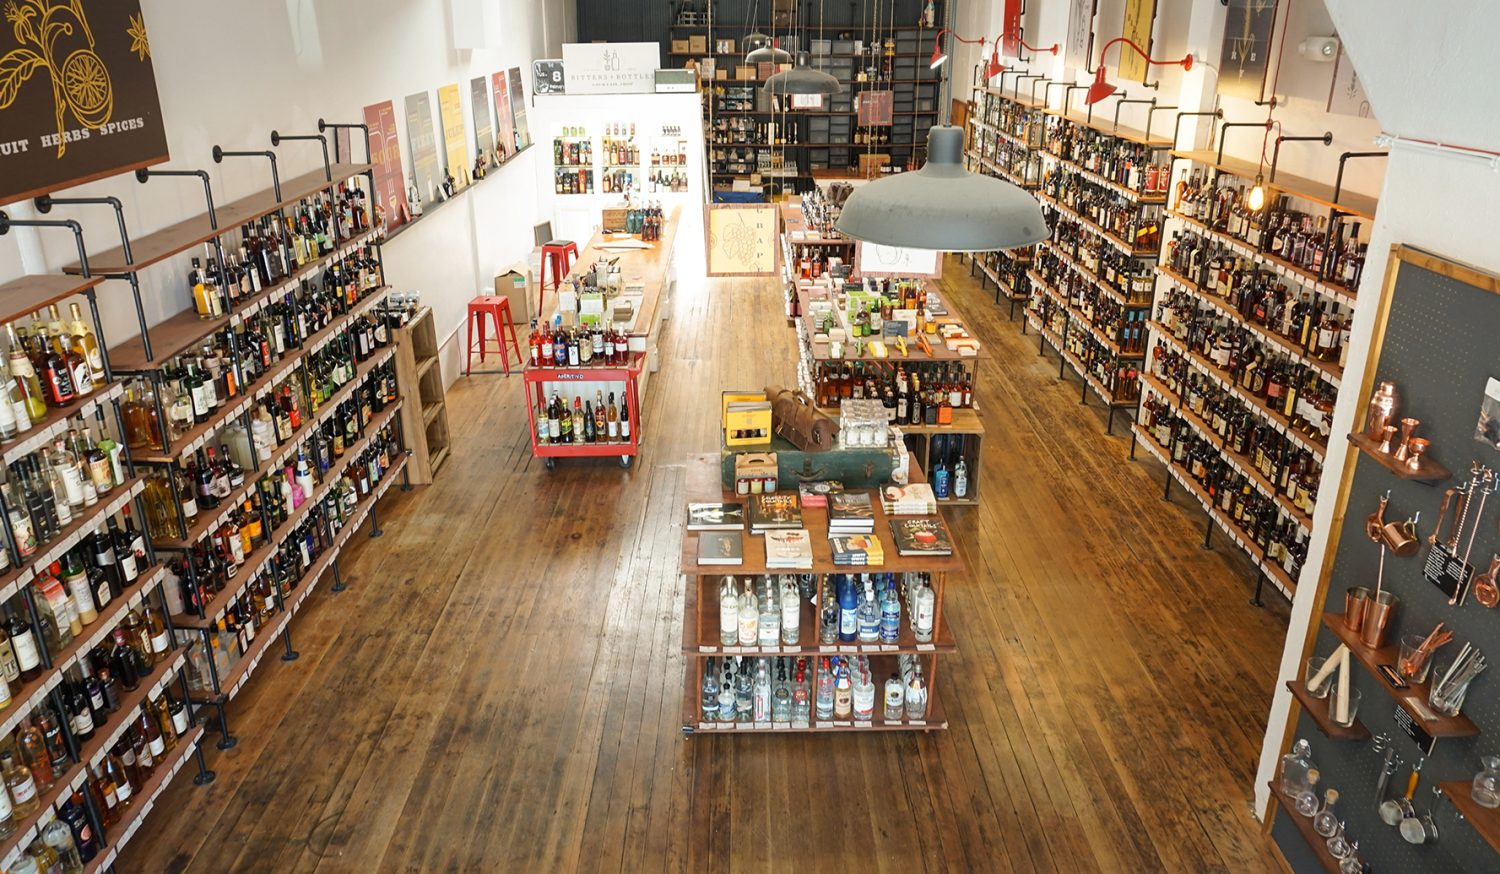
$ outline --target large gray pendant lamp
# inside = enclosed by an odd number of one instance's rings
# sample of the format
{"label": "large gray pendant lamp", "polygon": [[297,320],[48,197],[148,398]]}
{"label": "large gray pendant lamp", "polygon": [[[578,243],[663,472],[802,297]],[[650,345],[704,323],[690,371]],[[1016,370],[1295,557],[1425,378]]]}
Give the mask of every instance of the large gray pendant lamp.
{"label": "large gray pendant lamp", "polygon": [[775,74],[767,80],[763,88],[765,92],[775,95],[831,95],[840,93],[843,89],[842,83],[834,76],[810,66],[810,54],[804,51],[798,52],[796,65],[792,69]]}
{"label": "large gray pendant lamp", "polygon": [[1024,190],[999,178],[967,172],[962,165],[963,131],[958,127],[943,125],[928,130],[928,162],[918,171],[898,174],[857,186],[843,207],[835,228],[854,240],[896,247],[954,252],[978,252],[1008,249],[1036,244],[1051,236],[1038,201]]}
{"label": "large gray pendant lamp", "polygon": [[756,31],[745,38],[745,44],[750,48],[744,60],[748,63],[757,64],[763,62],[770,62],[778,64],[791,62],[792,58],[791,54],[785,50],[775,46],[773,38]]}

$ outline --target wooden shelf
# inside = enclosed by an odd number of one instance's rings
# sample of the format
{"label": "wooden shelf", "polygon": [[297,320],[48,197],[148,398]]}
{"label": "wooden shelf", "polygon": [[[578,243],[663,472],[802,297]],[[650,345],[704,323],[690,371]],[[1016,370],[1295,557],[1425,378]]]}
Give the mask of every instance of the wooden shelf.
{"label": "wooden shelf", "polygon": [[[1339,198],[1335,201],[1332,186],[1309,179],[1278,171],[1274,180],[1268,178],[1265,187],[1355,216],[1369,220],[1373,220],[1378,204],[1378,199],[1347,191],[1340,192]],[[1172,150],[1173,156],[1216,169],[1224,173],[1249,180],[1268,175],[1257,163],[1227,156],[1220,160],[1216,152],[1209,150]]]}
{"label": "wooden shelf", "polygon": [[91,278],[66,275],[44,275],[24,275],[8,282],[0,283],[0,322],[12,322],[64,299],[84,292],[95,287],[103,282],[103,277],[96,275]]}
{"label": "wooden shelf", "polygon": [[1399,648],[1393,644],[1375,650],[1365,646],[1357,634],[1346,629],[1342,621],[1342,614],[1325,612],[1322,617],[1323,624],[1334,633],[1379,684],[1423,730],[1433,737],[1469,737],[1479,734],[1478,726],[1467,716],[1461,713],[1455,717],[1438,716],[1431,719],[1425,717],[1421,711],[1427,709],[1429,683],[1410,683],[1406,689],[1392,688],[1378,669],[1380,665],[1396,666],[1399,658]]}
{"label": "wooden shelf", "polygon": [[1272,795],[1281,806],[1286,817],[1302,837],[1327,874],[1340,874],[1340,864],[1327,849],[1326,839],[1317,833],[1313,828],[1311,819],[1300,814],[1296,809],[1294,801],[1282,791],[1274,781],[1268,785]]}
{"label": "wooden shelf", "polygon": [[[126,261],[122,247],[117,247],[89,256],[89,265],[93,273],[120,274],[142,270],[223,234],[237,232],[241,226],[285,207],[294,206],[303,199],[322,191],[334,188],[341,182],[372,170],[372,164],[332,164],[332,182],[326,179],[322,168],[281,182],[282,197],[278,200],[269,189],[228,203],[215,205],[216,228],[211,225],[207,213],[201,214],[131,240],[131,261]],[[66,273],[75,274],[81,271],[77,261],[63,268]]]}
{"label": "wooden shelf", "polygon": [[1439,787],[1468,822],[1469,826],[1481,836],[1495,851],[1500,852],[1500,809],[1485,808],[1474,801],[1471,794],[1472,780],[1452,780],[1440,782]]}
{"label": "wooden shelf", "polygon": [[1306,691],[1304,682],[1300,680],[1291,680],[1284,684],[1323,734],[1333,740],[1363,740],[1370,737],[1370,732],[1357,718],[1351,726],[1343,726],[1334,721],[1329,711],[1332,697],[1316,698]]}
{"label": "wooden shelf", "polygon": [[90,394],[60,407],[48,406],[46,415],[33,423],[29,429],[16,435],[13,442],[8,443],[0,454],[0,463],[7,465],[49,443],[71,426],[71,419],[78,416],[88,416],[102,403],[120,397],[124,392],[124,382],[116,381],[107,385],[98,387]]}
{"label": "wooden shelf", "polygon": [[139,787],[135,803],[122,814],[120,819],[110,830],[118,836],[107,844],[107,851],[99,854],[85,866],[84,874],[91,874],[111,870],[118,853],[134,834],[136,829],[153,808],[156,801],[179,771],[185,767],[188,760],[202,740],[206,728],[201,724],[189,728],[179,740],[178,746],[158,763],[151,777]]}
{"label": "wooden shelf", "polygon": [[1452,473],[1425,454],[1421,460],[1421,467],[1417,470],[1411,470],[1405,463],[1396,461],[1392,455],[1378,450],[1378,444],[1363,434],[1351,433],[1347,435],[1348,441],[1355,446],[1364,454],[1401,479],[1427,483],[1436,483],[1450,478]]}

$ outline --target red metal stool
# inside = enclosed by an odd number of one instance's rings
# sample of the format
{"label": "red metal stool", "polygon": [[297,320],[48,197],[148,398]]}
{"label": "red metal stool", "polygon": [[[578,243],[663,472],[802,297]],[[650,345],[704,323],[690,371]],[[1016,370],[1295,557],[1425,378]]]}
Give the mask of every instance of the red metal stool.
{"label": "red metal stool", "polygon": [[576,243],[565,240],[554,240],[542,245],[542,259],[537,312],[541,313],[544,294],[548,286],[547,279],[548,265],[552,267],[554,289],[560,288],[562,281],[571,268],[571,259],[579,255]]}
{"label": "red metal stool", "polygon": [[[524,359],[520,350],[514,323],[507,298],[496,296],[477,296],[468,303],[467,357],[465,375],[470,375],[474,351],[479,351],[481,365],[486,360],[486,334],[485,315],[494,319],[496,340],[499,345],[505,374],[510,375],[509,351],[506,346],[508,331],[510,347],[514,349],[518,364],[524,364]],[[478,328],[478,345],[475,344],[475,331],[476,321]]]}

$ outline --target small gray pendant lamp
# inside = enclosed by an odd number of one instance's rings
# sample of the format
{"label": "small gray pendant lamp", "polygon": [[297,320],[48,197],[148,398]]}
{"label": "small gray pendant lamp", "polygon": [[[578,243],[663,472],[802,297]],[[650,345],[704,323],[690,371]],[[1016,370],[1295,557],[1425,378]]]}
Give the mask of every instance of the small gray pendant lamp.
{"label": "small gray pendant lamp", "polygon": [[[851,239],[887,246],[950,252],[983,252],[1030,246],[1049,238],[1050,232],[1037,199],[1021,188],[999,178],[969,172],[963,168],[963,129],[945,123],[929,128],[926,164],[918,171],[892,175],[857,186],[844,205],[835,228]],[[946,76],[940,97],[946,123],[948,81]]]}
{"label": "small gray pendant lamp", "polygon": [[763,88],[765,92],[775,95],[829,95],[838,94],[844,89],[838,78],[810,66],[810,54],[804,51],[798,51],[796,64],[792,69],[775,74],[767,80]]}
{"label": "small gray pendant lamp", "polygon": [[749,35],[745,38],[745,44],[751,48],[744,59],[748,63],[756,64],[762,62],[787,63],[792,60],[791,54],[785,50],[775,46],[773,38],[757,32]]}

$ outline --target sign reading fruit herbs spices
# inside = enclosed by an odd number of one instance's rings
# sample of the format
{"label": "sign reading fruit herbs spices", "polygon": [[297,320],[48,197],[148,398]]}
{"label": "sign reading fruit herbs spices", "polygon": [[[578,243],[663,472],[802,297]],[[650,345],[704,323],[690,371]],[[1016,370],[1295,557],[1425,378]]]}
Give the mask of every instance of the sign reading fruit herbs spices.
{"label": "sign reading fruit herbs spices", "polygon": [[0,0],[0,201],[4,204],[122,172],[166,161],[169,156],[144,20],[138,0]]}

